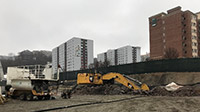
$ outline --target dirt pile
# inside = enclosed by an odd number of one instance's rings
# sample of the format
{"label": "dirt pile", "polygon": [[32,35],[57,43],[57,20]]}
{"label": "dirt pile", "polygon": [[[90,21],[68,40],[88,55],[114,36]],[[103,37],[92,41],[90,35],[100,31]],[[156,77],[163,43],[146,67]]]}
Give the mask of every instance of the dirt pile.
{"label": "dirt pile", "polygon": [[118,95],[125,94],[134,95],[139,94],[143,95],[158,96],[200,96],[200,84],[196,84],[198,85],[190,86],[185,86],[181,87],[175,91],[167,91],[165,88],[165,86],[159,86],[154,88],[148,92],[136,91],[134,91],[128,88],[121,85],[109,85],[91,86],[85,86],[87,85],[81,86],[79,87],[74,90],[73,94],[80,95]]}
{"label": "dirt pile", "polygon": [[129,76],[142,82],[148,84],[146,85],[151,86],[166,85],[172,82],[175,82],[179,84],[185,85],[199,83],[200,81],[200,72],[164,72],[160,73],[151,73],[141,74],[137,74],[129,75]]}
{"label": "dirt pile", "polygon": [[167,91],[164,86],[156,87],[152,89],[149,93],[150,95],[157,96],[200,96],[200,84],[196,84],[198,85],[190,86],[185,86],[181,87],[175,91]]}
{"label": "dirt pile", "polygon": [[119,85],[113,85],[105,84],[107,85],[91,86],[86,86],[86,85],[78,87],[78,88],[75,89],[77,90],[74,90],[73,94],[80,95],[113,95],[128,94],[136,94],[139,92],[133,91],[130,89],[126,87]]}

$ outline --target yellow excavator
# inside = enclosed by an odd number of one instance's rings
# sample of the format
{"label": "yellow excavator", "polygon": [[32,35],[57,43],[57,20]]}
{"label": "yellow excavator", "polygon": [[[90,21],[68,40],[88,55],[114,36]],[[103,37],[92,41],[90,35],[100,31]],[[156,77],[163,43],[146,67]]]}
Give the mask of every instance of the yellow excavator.
{"label": "yellow excavator", "polygon": [[118,73],[109,73],[102,75],[98,73],[78,73],[77,78],[77,84],[70,90],[62,93],[61,96],[61,97],[67,99],[65,98],[70,98],[71,96],[72,91],[76,89],[75,88],[79,85],[84,85],[82,84],[91,85],[98,85],[109,84],[113,84],[115,81],[121,84],[122,84],[130,89],[134,90],[135,91],[149,91],[149,87],[145,84],[140,82],[140,81],[137,80],[122,74]]}
{"label": "yellow excavator", "polygon": [[149,91],[149,87],[145,84],[140,82],[140,81],[137,80],[122,74],[118,73],[109,73],[102,75],[98,73],[92,74],[94,73],[79,73],[77,77],[77,83],[78,85],[83,84],[97,85],[101,85],[109,83],[113,84],[114,82],[115,81],[122,84],[127,87],[131,89],[136,90]]}

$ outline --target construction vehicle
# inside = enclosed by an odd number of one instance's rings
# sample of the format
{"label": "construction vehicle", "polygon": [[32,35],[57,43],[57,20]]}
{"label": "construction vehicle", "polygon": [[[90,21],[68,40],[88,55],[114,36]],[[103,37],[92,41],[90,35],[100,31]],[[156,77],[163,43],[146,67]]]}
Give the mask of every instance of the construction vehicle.
{"label": "construction vehicle", "polygon": [[49,80],[44,80],[38,79],[40,80],[34,79],[13,79],[11,83],[11,87],[12,86],[7,93],[7,96],[10,97],[15,98],[19,98],[21,100],[27,100],[29,101],[34,99],[43,100],[41,99],[49,100],[51,95],[52,95],[48,87],[49,87],[48,82],[49,84]]}
{"label": "construction vehicle", "polygon": [[55,80],[50,77],[53,77],[52,70],[51,66],[47,65],[46,66],[38,65],[26,65],[28,66],[12,67],[8,67],[7,80],[7,89],[6,87],[7,92],[7,96],[10,97],[14,98],[18,98],[21,100],[31,100],[36,99],[40,100],[45,99],[47,100],[50,99],[53,94],[50,90],[50,83],[53,82],[57,82],[57,79]]}
{"label": "construction vehicle", "polygon": [[97,85],[101,85],[109,83],[113,84],[114,82],[115,81],[129,88],[138,91],[136,90],[149,91],[149,87],[145,84],[140,82],[140,81],[137,80],[132,78],[125,75],[123,75],[119,73],[109,73],[102,75],[98,73],[92,74],[94,73],[79,73],[77,77],[77,84],[84,84]]}
{"label": "construction vehicle", "polygon": [[145,92],[149,91],[149,87],[145,84],[140,82],[140,81],[137,80],[132,78],[125,75],[123,75],[119,73],[109,73],[102,75],[98,73],[92,74],[94,73],[78,73],[77,78],[77,83],[71,90],[67,90],[63,91],[63,93],[61,95],[62,98],[70,98],[71,96],[72,91],[76,89],[75,88],[79,85],[97,85],[110,84],[114,84],[115,81],[125,86],[130,89],[134,90],[135,91],[141,91],[139,92],[143,91]]}

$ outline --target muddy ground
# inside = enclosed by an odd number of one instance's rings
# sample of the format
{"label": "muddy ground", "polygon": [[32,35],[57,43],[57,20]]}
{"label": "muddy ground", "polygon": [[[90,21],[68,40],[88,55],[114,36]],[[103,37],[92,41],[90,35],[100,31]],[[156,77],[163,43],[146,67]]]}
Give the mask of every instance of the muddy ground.
{"label": "muddy ground", "polygon": [[[87,103],[103,101],[108,103],[90,105],[75,107],[51,111],[49,112],[67,112],[65,111],[72,112],[134,112],[166,112],[199,112],[200,110],[200,97],[182,97],[160,96],[144,96],[122,95],[75,95],[70,99],[62,99],[58,97],[58,98],[54,100],[38,101],[30,101],[10,100],[5,104],[4,105],[0,105],[0,112],[27,112],[34,111],[42,109],[55,108],[53,107],[67,106],[76,104]],[[109,101],[118,100],[120,99],[125,99],[121,101],[111,102]]]}
{"label": "muddy ground", "polygon": [[[68,88],[68,86],[61,86],[55,100],[33,101],[23,101],[10,99],[6,104],[0,106],[0,112],[27,112],[40,110],[59,107],[68,106],[86,103],[103,102],[99,104],[87,105],[62,109],[50,111],[51,112],[200,112],[200,83],[199,85],[200,79],[200,72],[196,73],[160,73],[144,74],[132,75],[131,77],[139,80],[144,83],[149,84],[147,85],[156,87],[157,88],[151,88],[151,94],[145,95],[146,96],[136,95],[132,91],[128,90],[122,86],[117,85],[96,87],[81,87],[77,88],[73,94],[71,99],[64,99],[60,98],[60,92],[64,89]],[[181,88],[174,92],[169,92],[162,88],[158,86],[168,84],[174,82],[185,86]]]}
{"label": "muddy ground", "polygon": [[157,86],[169,84],[169,83],[174,82],[178,84],[185,85],[199,83],[200,81],[200,72],[163,72],[159,73],[153,73],[139,74],[129,75],[129,76],[138,80],[142,82],[147,84],[149,86]]}

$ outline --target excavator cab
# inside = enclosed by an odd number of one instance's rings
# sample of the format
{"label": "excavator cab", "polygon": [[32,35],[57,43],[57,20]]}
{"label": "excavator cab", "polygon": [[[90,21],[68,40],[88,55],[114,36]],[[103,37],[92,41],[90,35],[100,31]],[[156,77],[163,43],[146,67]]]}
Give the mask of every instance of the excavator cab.
{"label": "excavator cab", "polygon": [[88,73],[79,73],[77,77],[77,84],[90,84],[99,85],[103,84],[102,75],[97,73],[96,74]]}

